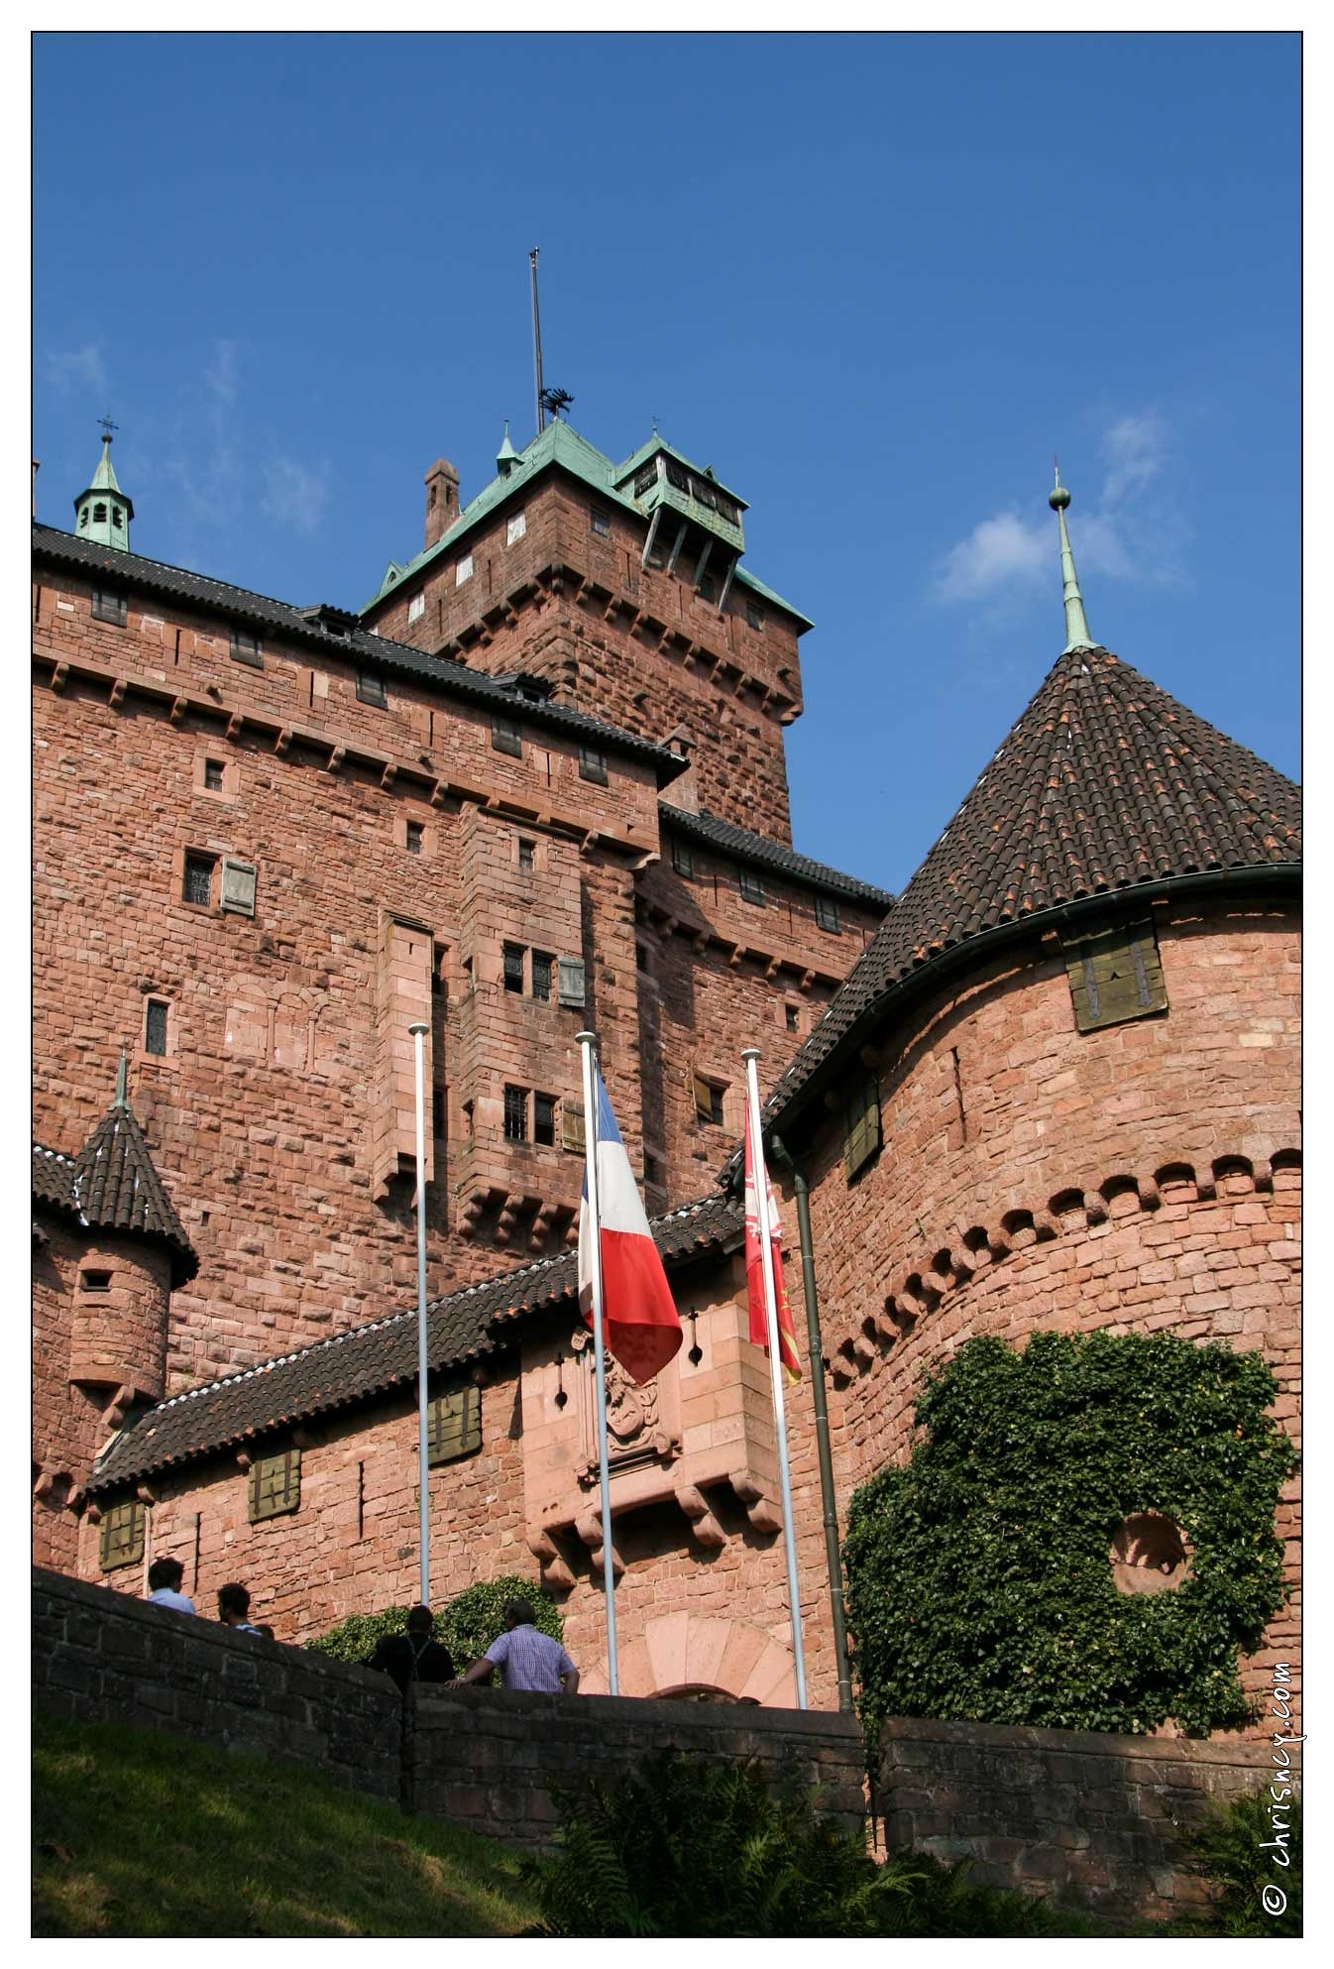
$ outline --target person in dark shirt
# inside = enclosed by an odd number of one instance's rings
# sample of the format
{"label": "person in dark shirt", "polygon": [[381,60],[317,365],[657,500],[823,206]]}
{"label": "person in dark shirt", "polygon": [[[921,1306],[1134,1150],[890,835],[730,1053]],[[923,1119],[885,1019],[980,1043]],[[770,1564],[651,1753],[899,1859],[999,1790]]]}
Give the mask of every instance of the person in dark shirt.
{"label": "person in dark shirt", "polygon": [[445,1683],[452,1679],[455,1671],[452,1659],[447,1649],[433,1639],[434,1618],[429,1607],[418,1605],[409,1611],[406,1633],[380,1637],[372,1656],[363,1664],[389,1674],[404,1695],[412,1682]]}

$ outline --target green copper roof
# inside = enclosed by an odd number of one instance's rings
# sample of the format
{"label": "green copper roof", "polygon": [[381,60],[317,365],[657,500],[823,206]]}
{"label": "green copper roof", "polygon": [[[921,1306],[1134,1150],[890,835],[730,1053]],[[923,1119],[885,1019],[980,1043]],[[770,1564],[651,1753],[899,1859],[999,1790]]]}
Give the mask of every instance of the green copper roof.
{"label": "green copper roof", "polygon": [[[404,565],[390,561],[378,589],[360,609],[363,615],[437,559],[457,549],[481,521],[549,466],[559,466],[597,492],[602,498],[643,519],[642,509],[616,487],[638,461],[661,447],[697,473],[700,469],[655,437],[619,467],[564,421],[554,420],[519,452],[507,475],[498,475],[463,509],[452,527],[438,541]],[[735,578],[809,628],[811,620],[739,565]],[[719,489],[735,500],[736,495],[720,485]]]}
{"label": "green copper roof", "polygon": [[111,436],[108,432],[103,438],[103,450],[90,484],[74,499],[75,531],[79,537],[124,551],[129,550],[129,523],[133,516],[133,502],[121,491],[110,457]]}
{"label": "green copper roof", "polygon": [[655,433],[627,459],[614,468],[614,481],[618,486],[634,474],[645,460],[659,453],[670,457],[702,478],[706,478],[743,510],[748,509],[748,502],[716,478],[710,468],[701,467]]}
{"label": "green copper roof", "polygon": [[1070,493],[1061,483],[1057,463],[1053,490],[1049,495],[1048,504],[1057,512],[1063,577],[1063,597],[1066,631],[1068,640],[1063,654],[1100,646],[1095,643],[1088,629],[1064,513],[1072,501]]}

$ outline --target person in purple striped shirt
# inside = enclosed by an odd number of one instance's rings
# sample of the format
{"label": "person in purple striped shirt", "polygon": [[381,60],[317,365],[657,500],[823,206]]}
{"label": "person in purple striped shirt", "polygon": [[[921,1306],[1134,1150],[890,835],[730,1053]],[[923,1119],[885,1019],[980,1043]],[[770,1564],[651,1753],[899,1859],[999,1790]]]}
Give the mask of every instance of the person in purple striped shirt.
{"label": "person in purple striped shirt", "polygon": [[508,1602],[503,1613],[505,1631],[491,1643],[484,1655],[447,1686],[458,1688],[481,1681],[494,1667],[499,1669],[505,1689],[555,1693],[576,1694],[579,1683],[579,1672],[560,1642],[536,1630],[534,1609],[526,1599],[517,1598]]}

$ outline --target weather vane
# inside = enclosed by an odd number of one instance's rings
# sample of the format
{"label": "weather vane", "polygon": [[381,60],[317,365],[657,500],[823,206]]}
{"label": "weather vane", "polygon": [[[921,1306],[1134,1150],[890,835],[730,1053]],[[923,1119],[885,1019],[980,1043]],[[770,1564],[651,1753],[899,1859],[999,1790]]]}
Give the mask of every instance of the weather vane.
{"label": "weather vane", "polygon": [[105,441],[110,442],[112,433],[120,427],[111,420],[110,413],[105,413],[99,420]]}

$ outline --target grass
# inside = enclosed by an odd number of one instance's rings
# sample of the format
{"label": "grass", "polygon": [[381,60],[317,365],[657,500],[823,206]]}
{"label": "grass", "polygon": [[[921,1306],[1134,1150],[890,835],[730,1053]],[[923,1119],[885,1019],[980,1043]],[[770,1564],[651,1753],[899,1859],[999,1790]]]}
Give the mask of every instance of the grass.
{"label": "grass", "polygon": [[536,1905],[519,1880],[519,1859],[508,1849],[455,1828],[369,1802],[299,1769],[213,1749],[174,1735],[107,1724],[71,1725],[37,1714],[33,1717],[34,1936],[307,1937],[505,1936],[519,1933],[536,1920]]}

